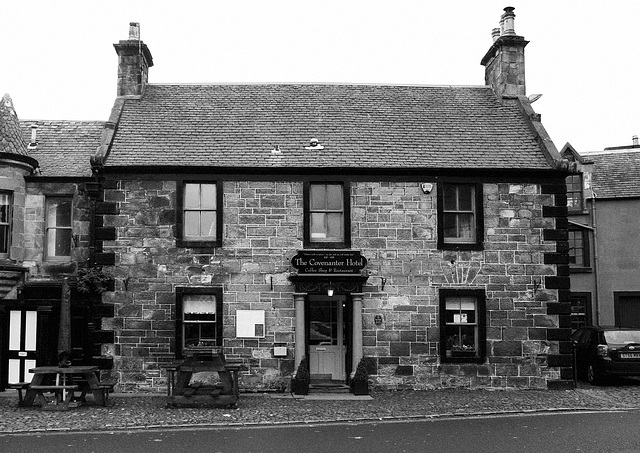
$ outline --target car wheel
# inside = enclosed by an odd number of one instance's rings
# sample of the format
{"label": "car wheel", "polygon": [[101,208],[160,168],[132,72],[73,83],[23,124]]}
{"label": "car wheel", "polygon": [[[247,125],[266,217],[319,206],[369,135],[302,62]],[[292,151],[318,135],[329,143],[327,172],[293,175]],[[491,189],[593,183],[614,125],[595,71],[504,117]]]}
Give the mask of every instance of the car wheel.
{"label": "car wheel", "polygon": [[595,385],[599,385],[601,382],[601,378],[598,372],[594,369],[593,365],[588,365],[587,372],[587,381],[591,384]]}

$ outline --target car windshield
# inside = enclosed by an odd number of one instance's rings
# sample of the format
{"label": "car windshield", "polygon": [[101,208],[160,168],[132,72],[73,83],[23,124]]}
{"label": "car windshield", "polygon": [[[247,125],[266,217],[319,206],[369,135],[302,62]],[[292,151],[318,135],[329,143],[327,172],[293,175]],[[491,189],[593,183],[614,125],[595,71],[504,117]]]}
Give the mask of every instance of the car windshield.
{"label": "car windshield", "polygon": [[605,331],[604,334],[607,344],[619,344],[640,343],[640,330],[618,330],[614,331]]}

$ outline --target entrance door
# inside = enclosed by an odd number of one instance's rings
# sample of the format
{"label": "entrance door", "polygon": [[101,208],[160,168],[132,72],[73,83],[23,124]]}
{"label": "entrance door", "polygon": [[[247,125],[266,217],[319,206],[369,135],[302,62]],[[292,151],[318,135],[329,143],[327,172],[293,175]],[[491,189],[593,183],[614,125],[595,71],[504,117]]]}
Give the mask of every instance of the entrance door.
{"label": "entrance door", "polygon": [[17,309],[13,310],[9,310],[8,325],[8,361],[7,365],[8,379],[8,383],[30,382],[33,375],[27,371],[36,366],[36,355],[38,320],[38,314],[36,310]]}
{"label": "entrance door", "polygon": [[345,380],[345,367],[346,357],[344,315],[345,296],[336,296],[331,297],[325,296],[309,296],[308,325],[309,341],[309,365],[312,378],[320,379]]}

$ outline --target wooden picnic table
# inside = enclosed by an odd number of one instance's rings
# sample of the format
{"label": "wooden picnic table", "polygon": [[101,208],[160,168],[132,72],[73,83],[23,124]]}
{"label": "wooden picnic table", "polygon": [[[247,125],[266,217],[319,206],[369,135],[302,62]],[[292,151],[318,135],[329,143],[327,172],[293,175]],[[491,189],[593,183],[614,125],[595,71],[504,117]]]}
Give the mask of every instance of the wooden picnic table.
{"label": "wooden picnic table", "polygon": [[[74,398],[74,391],[79,390],[82,392],[79,400],[83,400],[86,393],[91,392],[97,404],[104,405],[104,392],[96,375],[97,366],[70,366],[66,367],[54,366],[41,366],[29,370],[33,377],[24,397],[22,405],[27,407],[32,406],[37,397],[43,409],[69,409],[69,404]],[[45,392],[54,392],[56,398],[54,404],[49,404],[43,394]],[[87,382],[81,387],[73,382],[73,376],[79,376]]]}

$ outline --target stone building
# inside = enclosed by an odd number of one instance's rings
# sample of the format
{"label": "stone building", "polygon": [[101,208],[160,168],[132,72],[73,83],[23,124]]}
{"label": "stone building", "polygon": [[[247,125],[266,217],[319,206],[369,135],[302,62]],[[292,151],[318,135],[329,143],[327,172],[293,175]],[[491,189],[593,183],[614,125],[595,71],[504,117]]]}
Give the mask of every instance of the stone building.
{"label": "stone building", "polygon": [[115,317],[102,323],[114,332],[113,356],[123,386],[141,389],[160,389],[166,384],[162,366],[192,350],[222,347],[228,359],[242,361],[248,368],[240,385],[253,388],[282,388],[302,358],[308,356],[313,377],[346,382],[361,357],[366,357],[374,384],[387,388],[428,388],[452,385],[542,387],[562,385],[571,377],[569,284],[565,179],[568,168],[544,130],[525,93],[524,51],[527,41],[514,33],[512,8],[507,8],[482,63],[486,68],[486,87],[283,84],[253,85],[159,85],[146,83],[153,60],[134,23],[130,38],[115,45],[119,58],[118,94],[94,168],[103,188],[101,196],[111,212],[100,217],[106,239],[96,246],[116,278],[115,291],[104,294],[103,301],[114,305]]}
{"label": "stone building", "polygon": [[[88,171],[71,192],[79,195],[75,207],[89,207],[70,233],[81,249],[70,260],[113,275],[114,285],[91,305],[93,355],[111,357],[122,389],[162,391],[166,388],[165,365],[194,351],[222,348],[227,358],[247,365],[240,386],[255,389],[285,388],[295,368],[306,355],[313,378],[347,383],[361,357],[365,359],[374,385],[389,389],[464,386],[544,388],[570,386],[571,368],[567,201],[565,181],[571,164],[561,158],[525,95],[524,38],[515,33],[513,8],[506,8],[482,63],[486,68],[485,86],[416,86],[309,84],[219,85],[148,84],[152,55],[132,23],[129,38],[114,45],[118,56],[118,94]],[[31,222],[34,235],[23,259],[34,275],[44,280],[48,263],[38,261],[42,232]],[[46,202],[47,189],[34,183],[30,193],[33,204]]]}

